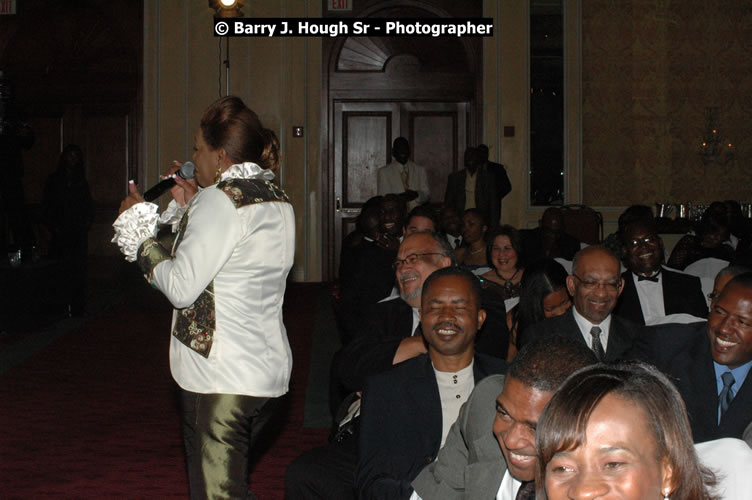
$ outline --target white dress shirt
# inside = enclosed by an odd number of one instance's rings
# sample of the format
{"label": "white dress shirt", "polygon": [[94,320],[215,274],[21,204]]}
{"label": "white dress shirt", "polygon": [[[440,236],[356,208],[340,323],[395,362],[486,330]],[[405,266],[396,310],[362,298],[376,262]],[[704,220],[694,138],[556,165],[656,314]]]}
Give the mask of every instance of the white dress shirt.
{"label": "white dress shirt", "polygon": [[508,469],[507,469],[504,474],[500,487],[495,498],[497,500],[515,500],[518,491],[521,485],[521,482],[512,477]]}
{"label": "white dress shirt", "polygon": [[611,317],[610,313],[600,324],[593,324],[579,314],[575,307],[572,307],[573,315],[576,322],[579,327],[587,345],[592,349],[592,336],[590,333],[592,327],[596,326],[600,327],[601,331],[600,337],[604,352],[605,354],[607,351],[610,325],[611,321]]}
{"label": "white dress shirt", "polygon": [[663,273],[659,273],[657,282],[646,280],[639,281],[639,275],[632,273],[632,277],[637,293],[645,323],[646,324],[652,324],[661,318],[666,316],[665,309],[662,283]]}

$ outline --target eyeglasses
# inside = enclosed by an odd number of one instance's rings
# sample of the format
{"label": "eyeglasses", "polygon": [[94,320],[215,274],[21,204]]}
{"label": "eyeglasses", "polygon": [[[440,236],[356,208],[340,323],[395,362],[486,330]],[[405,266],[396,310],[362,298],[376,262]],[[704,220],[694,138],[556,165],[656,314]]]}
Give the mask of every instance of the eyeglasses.
{"label": "eyeglasses", "polygon": [[392,265],[393,271],[398,271],[404,264],[408,264],[413,265],[419,260],[423,260],[424,257],[437,255],[446,256],[442,253],[422,253],[420,254],[412,254],[408,255],[405,259],[396,259]]}
{"label": "eyeglasses", "polygon": [[654,245],[659,243],[660,237],[656,234],[652,234],[642,238],[629,240],[626,244],[627,244],[628,248],[634,248],[642,244],[647,245]]}
{"label": "eyeglasses", "polygon": [[603,282],[595,280],[584,280],[575,274],[572,275],[579,281],[586,290],[591,290],[595,289],[599,287],[603,287],[607,292],[617,292],[621,287],[621,281],[609,281]]}

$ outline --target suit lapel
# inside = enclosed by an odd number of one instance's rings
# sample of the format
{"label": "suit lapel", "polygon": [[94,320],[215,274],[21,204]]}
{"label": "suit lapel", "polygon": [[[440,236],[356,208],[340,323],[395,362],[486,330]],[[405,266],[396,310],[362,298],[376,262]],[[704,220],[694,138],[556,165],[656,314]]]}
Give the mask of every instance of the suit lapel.
{"label": "suit lapel", "polygon": [[581,342],[587,346],[587,343],[574,317],[574,305],[561,317],[561,334],[566,337]]}
{"label": "suit lapel", "polygon": [[713,439],[717,432],[718,424],[718,406],[717,387],[709,343],[705,335],[698,335],[697,341],[690,350],[689,354],[687,366],[683,367],[681,373],[687,373],[687,381],[684,383],[686,394],[694,394],[694,403],[690,415],[695,441]]}
{"label": "suit lapel", "polygon": [[432,441],[436,441],[436,452],[441,442],[442,426],[442,411],[439,391],[433,367],[429,356],[424,353],[420,368],[416,374],[414,382],[406,385],[408,389],[409,397],[413,404],[417,415],[433,416],[425,419],[427,430],[427,436],[430,436]]}
{"label": "suit lapel", "polygon": [[639,298],[631,271],[627,271],[622,274],[625,284],[624,289],[619,299],[618,305],[615,310],[615,314],[634,320],[639,320],[640,324],[644,325],[644,318],[639,300]]}
{"label": "suit lapel", "polygon": [[612,314],[608,341],[608,345],[605,360],[607,362],[614,362],[620,360],[632,345],[632,332],[627,331],[628,327],[621,318],[617,317]]}

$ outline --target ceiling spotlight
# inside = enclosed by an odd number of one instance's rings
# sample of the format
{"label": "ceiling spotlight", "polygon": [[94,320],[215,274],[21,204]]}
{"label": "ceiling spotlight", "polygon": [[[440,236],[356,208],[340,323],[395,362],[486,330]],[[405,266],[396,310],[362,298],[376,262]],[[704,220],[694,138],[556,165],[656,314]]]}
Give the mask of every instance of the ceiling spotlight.
{"label": "ceiling spotlight", "polygon": [[215,10],[215,17],[224,18],[243,17],[243,13],[241,10],[245,0],[209,0],[209,7]]}

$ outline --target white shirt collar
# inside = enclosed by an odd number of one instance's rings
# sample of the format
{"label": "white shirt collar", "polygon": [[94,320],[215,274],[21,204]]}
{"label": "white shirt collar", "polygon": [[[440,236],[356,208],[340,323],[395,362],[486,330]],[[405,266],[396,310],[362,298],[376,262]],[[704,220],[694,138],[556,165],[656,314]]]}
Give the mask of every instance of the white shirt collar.
{"label": "white shirt collar", "polygon": [[270,181],[274,179],[275,175],[271,170],[263,169],[258,165],[252,162],[245,162],[240,164],[234,164],[221,174],[221,180],[241,178],[256,178]]}
{"label": "white shirt collar", "polygon": [[590,333],[592,326],[598,326],[601,330],[601,342],[605,352],[607,351],[608,339],[610,329],[611,317],[611,313],[599,324],[592,323],[581,315],[578,312],[574,306],[572,308],[574,318],[588,346],[592,349],[592,337]]}

